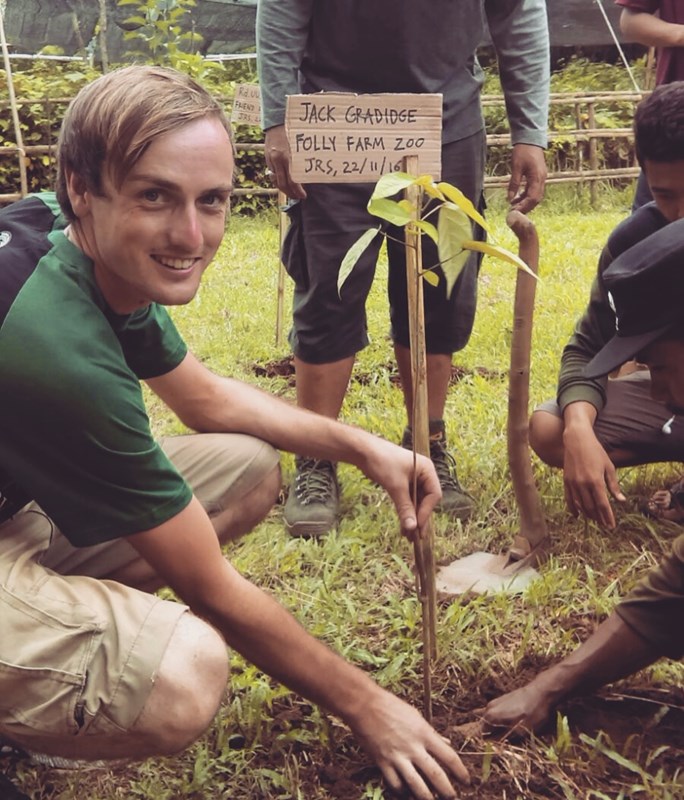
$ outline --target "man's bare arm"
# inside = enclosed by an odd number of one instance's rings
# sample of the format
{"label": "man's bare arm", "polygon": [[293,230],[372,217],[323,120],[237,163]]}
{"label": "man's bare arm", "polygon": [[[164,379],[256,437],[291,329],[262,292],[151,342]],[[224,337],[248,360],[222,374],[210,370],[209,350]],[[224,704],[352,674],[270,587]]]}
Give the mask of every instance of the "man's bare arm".
{"label": "man's bare arm", "polygon": [[210,520],[197,500],[193,499],[186,509],[159,527],[127,537],[130,543],[161,577],[190,607],[194,613],[210,622],[224,637],[228,644],[265,672],[307,698],[333,712],[348,724],[381,768],[386,779],[393,788],[409,787],[414,797],[429,800],[434,797],[455,798],[452,780],[468,781],[468,774],[457,754],[414,708],[380,687],[364,672],[343,659],[306,632],[292,616],[270,596],[242,577],[223,556]]}
{"label": "man's bare arm", "polygon": [[620,22],[620,29],[627,40],[654,47],[679,47],[684,46],[684,25],[663,20],[659,17],[647,12],[640,12],[625,8],[621,11]]}
{"label": "man's bare arm", "polygon": [[277,448],[314,457],[346,462],[355,465],[387,491],[395,505],[403,534],[409,537],[419,534],[441,496],[439,482],[430,459],[422,456],[416,456],[415,469],[418,487],[418,495],[415,504],[411,496],[414,471],[413,453],[360,429],[297,407],[241,381],[216,376],[189,353],[180,365],[165,375],[147,381],[149,385],[186,425],[199,432],[239,432],[254,436],[268,442]]}

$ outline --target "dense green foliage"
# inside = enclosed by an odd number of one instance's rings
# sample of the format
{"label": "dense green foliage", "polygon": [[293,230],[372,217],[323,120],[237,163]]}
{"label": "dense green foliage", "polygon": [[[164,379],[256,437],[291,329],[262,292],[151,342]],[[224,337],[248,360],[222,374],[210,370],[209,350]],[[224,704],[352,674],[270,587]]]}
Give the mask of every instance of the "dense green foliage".
{"label": "dense green foliage", "polygon": [[[634,102],[627,100],[602,100],[595,106],[595,118],[591,121],[586,103],[550,103],[549,128],[551,135],[546,157],[549,172],[572,172],[587,168],[590,162],[590,142],[580,140],[566,132],[594,127],[605,129],[629,129],[632,125]],[[591,61],[586,58],[572,58],[558,64],[557,70],[551,75],[551,92],[555,94],[574,94],[597,95],[610,92],[635,92],[634,87],[625,66]],[[625,136],[604,136],[596,142],[598,168],[614,169],[632,166],[634,157],[632,145]],[[485,106],[485,121],[488,134],[508,134],[508,124],[503,103]],[[507,174],[509,167],[508,144],[491,146],[488,150],[488,174],[494,175]],[[485,94],[500,95],[501,91],[498,75],[494,67],[488,67],[486,74]],[[643,58],[630,67],[638,86],[645,86],[645,64]]]}
{"label": "dense green foliage", "polygon": [[[192,76],[223,101],[229,114],[235,86],[240,83],[252,83],[257,81],[254,61],[245,59],[217,62],[204,57],[195,50],[202,37],[192,30],[189,15],[196,0],[119,0],[119,6],[130,7],[130,15],[124,22],[130,49],[126,63],[142,62],[171,66]],[[11,67],[24,147],[54,146],[66,105],[82,86],[101,73],[85,59],[81,62],[40,61],[22,62]],[[238,150],[236,189],[247,189],[269,185],[264,172],[263,154],[258,148],[242,147]],[[54,157],[47,153],[34,154],[29,151],[26,162],[30,191],[51,188],[54,182]],[[0,70],[0,148],[15,146],[16,138],[9,104],[8,84],[4,70]],[[0,183],[3,192],[18,192],[21,186],[18,154],[0,158]],[[271,200],[248,194],[236,198],[233,205],[234,212],[252,212],[271,205]],[[236,133],[236,140],[242,144],[259,143],[264,140],[261,128],[241,126]],[[42,52],[53,55],[59,54],[58,48],[48,46]]]}

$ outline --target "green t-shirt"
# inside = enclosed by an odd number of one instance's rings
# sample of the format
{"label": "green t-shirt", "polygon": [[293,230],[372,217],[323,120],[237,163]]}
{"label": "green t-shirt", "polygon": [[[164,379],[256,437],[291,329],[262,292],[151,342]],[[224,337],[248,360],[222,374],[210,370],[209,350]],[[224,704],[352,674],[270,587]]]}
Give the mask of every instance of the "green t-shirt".
{"label": "green t-shirt", "polygon": [[112,312],[95,283],[92,263],[64,234],[53,195],[31,196],[0,212],[0,240],[7,241],[0,254],[0,470],[43,509],[75,546],[86,546],[139,532],[160,524],[177,514],[189,503],[192,492],[153,438],[139,380],[166,374],[181,362],[188,351],[164,307],[154,304],[123,317]]}

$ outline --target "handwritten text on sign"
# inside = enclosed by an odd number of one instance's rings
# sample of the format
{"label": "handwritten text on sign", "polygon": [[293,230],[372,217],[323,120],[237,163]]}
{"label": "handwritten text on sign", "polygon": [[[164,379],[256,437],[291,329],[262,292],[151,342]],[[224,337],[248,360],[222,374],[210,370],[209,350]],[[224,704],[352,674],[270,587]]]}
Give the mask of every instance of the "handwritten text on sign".
{"label": "handwritten text on sign", "polygon": [[254,84],[239,84],[235,88],[231,117],[231,122],[259,126],[261,125],[260,106],[260,90],[258,85]]}
{"label": "handwritten text on sign", "polygon": [[343,182],[374,182],[384,174],[402,169],[403,157],[410,155],[418,156],[418,174],[429,174],[439,180],[441,171],[442,94],[378,94],[360,95],[328,92],[315,94],[287,96],[286,129],[291,152],[291,171],[293,180],[304,183]]}

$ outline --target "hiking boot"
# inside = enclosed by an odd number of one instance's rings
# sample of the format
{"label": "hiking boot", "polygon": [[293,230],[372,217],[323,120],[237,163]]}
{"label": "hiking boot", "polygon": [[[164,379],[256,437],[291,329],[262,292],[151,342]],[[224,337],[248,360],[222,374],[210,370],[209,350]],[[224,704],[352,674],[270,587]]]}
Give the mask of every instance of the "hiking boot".
{"label": "hiking boot", "polygon": [[336,473],[336,465],[329,461],[296,456],[296,475],[290,486],[287,500],[284,507],[283,518],[290,534],[297,537],[312,538],[322,536],[331,530],[336,524],[339,508],[339,486]]}
{"label": "hiking boot", "polygon": [[[461,486],[458,480],[455,460],[447,448],[444,420],[429,420],[429,441],[430,457],[435,467],[440,483],[442,491],[442,498],[437,509],[457,519],[464,521],[470,517],[475,507],[474,499]],[[413,444],[412,431],[410,427],[405,427],[402,439],[402,447],[412,450]]]}

